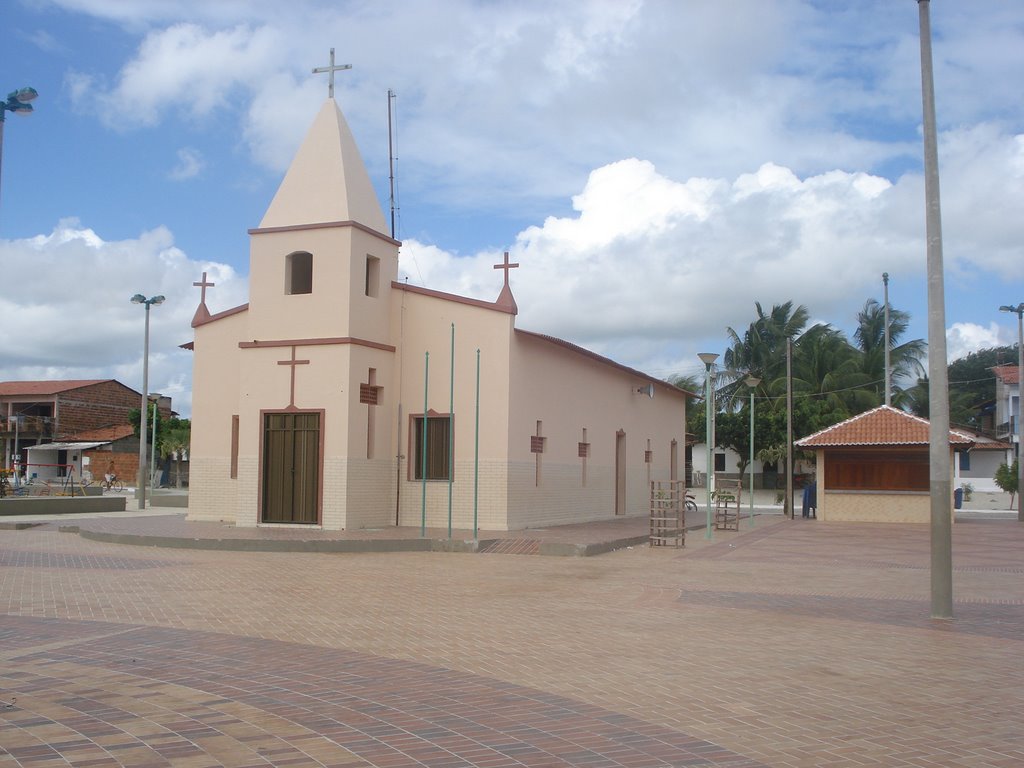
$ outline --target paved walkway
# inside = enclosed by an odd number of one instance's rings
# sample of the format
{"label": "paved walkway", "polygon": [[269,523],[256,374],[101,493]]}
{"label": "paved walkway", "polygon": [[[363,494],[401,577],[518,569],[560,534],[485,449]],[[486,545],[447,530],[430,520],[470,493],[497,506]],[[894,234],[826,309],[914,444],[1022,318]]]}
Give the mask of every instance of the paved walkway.
{"label": "paved walkway", "polygon": [[[637,546],[590,558],[453,555],[427,552],[344,554],[218,551],[127,546],[60,532],[55,524],[0,532],[0,766],[430,766],[636,766],[808,766],[1024,766],[1024,524],[993,518],[961,522],[954,528],[954,621],[929,619],[928,531],[920,525],[827,524],[772,516],[736,533],[691,534],[684,550]],[[122,527],[143,525],[143,518],[122,518]],[[165,516],[149,518],[152,525],[176,525]]]}

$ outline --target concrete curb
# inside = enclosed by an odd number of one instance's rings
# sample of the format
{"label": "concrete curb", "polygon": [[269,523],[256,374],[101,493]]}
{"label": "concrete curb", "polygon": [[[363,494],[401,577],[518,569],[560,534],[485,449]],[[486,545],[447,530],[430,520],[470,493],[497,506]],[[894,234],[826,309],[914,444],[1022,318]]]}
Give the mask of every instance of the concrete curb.
{"label": "concrete curb", "polygon": [[0,516],[37,515],[65,515],[70,516],[106,512],[118,512],[126,510],[126,498],[122,496],[38,496],[5,498],[0,504]]}
{"label": "concrete curb", "polygon": [[385,539],[281,540],[259,539],[200,538],[123,534],[93,531],[76,526],[60,526],[60,532],[76,533],[83,538],[101,542],[141,546],[204,550],[262,552],[358,553],[413,552],[437,551],[434,546],[437,542],[427,539]]}

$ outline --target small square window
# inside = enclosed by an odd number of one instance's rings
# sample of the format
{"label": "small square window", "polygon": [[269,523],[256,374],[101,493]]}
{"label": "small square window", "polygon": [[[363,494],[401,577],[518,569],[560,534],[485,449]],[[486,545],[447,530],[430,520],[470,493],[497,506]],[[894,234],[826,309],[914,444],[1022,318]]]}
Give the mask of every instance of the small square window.
{"label": "small square window", "polygon": [[378,293],[380,266],[380,259],[376,257],[368,255],[366,258],[365,273],[365,295],[369,297],[377,297]]}
{"label": "small square window", "polygon": [[288,255],[286,262],[286,279],[285,291],[287,295],[308,294],[312,293],[312,254],[307,252],[296,252]]}

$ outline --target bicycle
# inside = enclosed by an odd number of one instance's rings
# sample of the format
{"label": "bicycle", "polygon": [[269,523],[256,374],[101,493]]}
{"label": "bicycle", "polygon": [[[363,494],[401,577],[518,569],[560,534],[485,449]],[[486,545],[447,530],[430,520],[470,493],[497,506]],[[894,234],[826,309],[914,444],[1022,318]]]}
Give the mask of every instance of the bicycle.
{"label": "bicycle", "polygon": [[685,513],[697,513],[698,509],[696,504],[694,495],[686,491],[685,496]]}
{"label": "bicycle", "polygon": [[109,476],[105,476],[101,482],[100,480],[100,485],[104,492],[108,491],[119,492],[124,492],[124,483],[115,475],[111,475]]}

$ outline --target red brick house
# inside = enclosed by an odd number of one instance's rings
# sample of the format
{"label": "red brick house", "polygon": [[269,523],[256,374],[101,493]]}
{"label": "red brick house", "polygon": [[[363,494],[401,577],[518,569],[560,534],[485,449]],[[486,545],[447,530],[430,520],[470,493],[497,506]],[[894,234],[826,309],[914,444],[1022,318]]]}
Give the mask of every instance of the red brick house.
{"label": "red brick house", "polygon": [[[816,452],[817,492],[817,516],[819,520],[875,522],[930,522],[930,504],[929,421],[888,406],[881,406],[799,440],[796,444],[799,448]],[[950,450],[967,450],[975,444],[971,437],[952,430],[949,434]]]}
{"label": "red brick house", "polygon": [[[11,468],[16,451],[24,460],[26,448],[42,444],[75,440],[91,431],[128,426],[130,412],[140,407],[141,394],[113,379],[103,380],[30,381],[0,382],[0,433],[4,454],[3,467]],[[124,476],[133,477],[137,467],[137,456],[130,472]],[[170,404],[168,399],[165,415],[170,416]],[[124,434],[114,438],[123,442]],[[139,444],[135,438],[135,453]]]}

